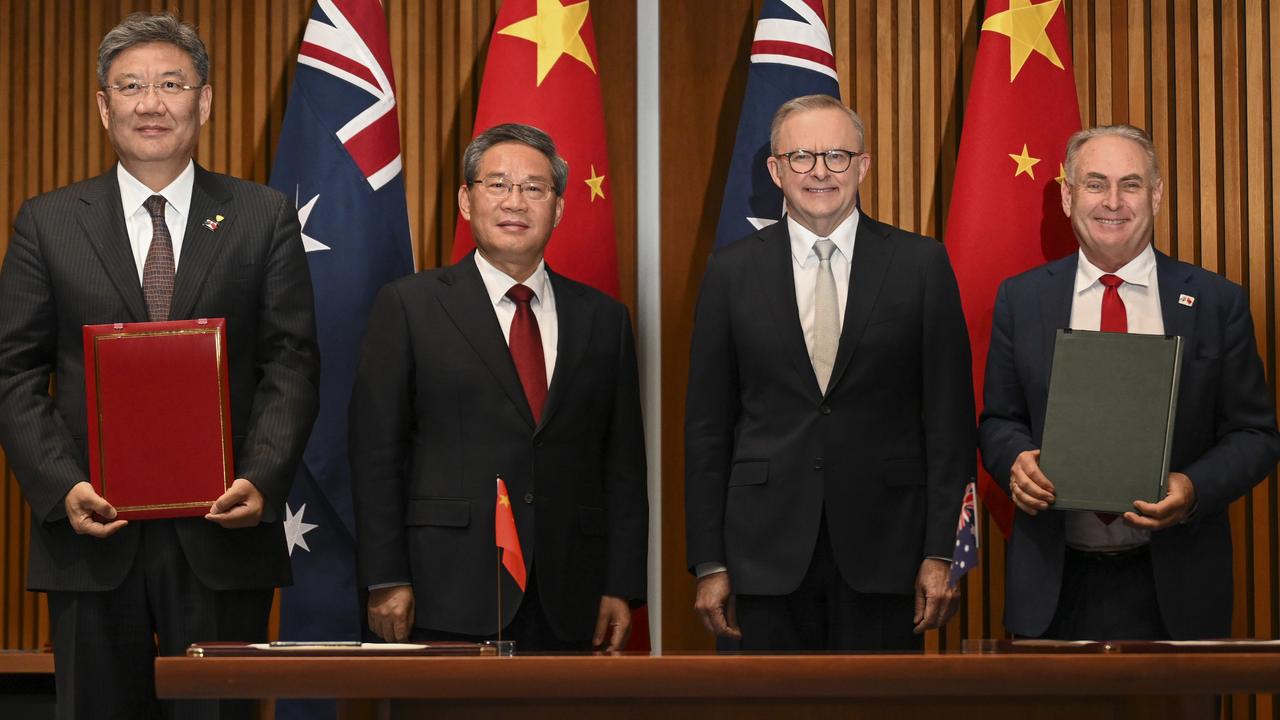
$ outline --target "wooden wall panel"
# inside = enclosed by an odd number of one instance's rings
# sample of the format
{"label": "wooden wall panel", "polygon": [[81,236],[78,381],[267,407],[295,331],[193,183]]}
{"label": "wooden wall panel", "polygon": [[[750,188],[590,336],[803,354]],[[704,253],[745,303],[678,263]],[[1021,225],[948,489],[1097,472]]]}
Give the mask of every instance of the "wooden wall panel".
{"label": "wooden wall panel", "polygon": [[[0,253],[7,247],[8,233],[21,202],[28,197],[103,172],[115,159],[96,112],[96,50],[102,35],[128,13],[139,10],[168,10],[196,25],[212,56],[213,112],[196,154],[204,167],[266,183],[275,153],[299,44],[313,2],[305,0],[0,0],[0,214],[6,230],[0,234]],[[460,154],[470,138],[487,45],[501,0],[385,0],[398,94],[404,168],[414,254],[420,269],[448,261],[456,218],[456,191],[461,179]],[[635,3],[599,2],[592,5],[609,143],[623,301],[635,308]],[[48,642],[48,621],[42,598],[24,591],[29,511],[6,462],[0,487],[0,513],[5,527],[0,539],[0,648],[36,647]]]}

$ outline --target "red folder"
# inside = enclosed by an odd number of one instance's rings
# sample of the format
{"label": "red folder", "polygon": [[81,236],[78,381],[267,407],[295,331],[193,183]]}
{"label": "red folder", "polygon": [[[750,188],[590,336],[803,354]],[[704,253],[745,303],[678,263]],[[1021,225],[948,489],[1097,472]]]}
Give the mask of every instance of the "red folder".
{"label": "red folder", "polygon": [[83,328],[90,474],[93,488],[115,507],[122,519],[145,519],[203,516],[233,480],[228,373],[224,319],[87,325]]}

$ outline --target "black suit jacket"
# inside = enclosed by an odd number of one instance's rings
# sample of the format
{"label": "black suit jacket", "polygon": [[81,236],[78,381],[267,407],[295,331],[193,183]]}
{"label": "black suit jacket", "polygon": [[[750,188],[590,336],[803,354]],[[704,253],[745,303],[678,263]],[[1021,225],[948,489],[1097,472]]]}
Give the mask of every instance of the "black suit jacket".
{"label": "black suit jacket", "polygon": [[[131,566],[138,546],[139,523],[132,523],[106,540],[76,535],[66,521],[63,498],[74,484],[88,479],[82,325],[147,321],[145,304],[122,213],[115,167],[105,174],[28,200],[19,211],[0,277],[0,439],[33,512],[28,585],[32,590],[99,591],[117,587]],[[176,520],[177,537],[196,575],[212,589],[265,588],[289,582],[290,569],[279,516],[317,410],[318,363],[311,282],[293,206],[279,193],[262,186],[197,169],[189,216],[175,282],[170,318],[226,317],[235,474],[251,481],[265,496],[264,522],[253,528],[226,530],[202,518]],[[208,230],[202,222],[222,214],[217,230]],[[50,372],[56,376],[56,397],[48,393]]]}
{"label": "black suit jacket", "polygon": [[625,306],[588,287],[548,271],[555,296],[559,340],[556,362],[540,424],[535,425],[499,323],[472,255],[455,265],[392,281],[377,296],[366,331],[350,409],[350,445],[358,539],[359,575],[362,585],[412,582],[417,627],[479,636],[497,631],[496,582],[503,582],[503,626],[512,620],[522,597],[507,572],[497,573],[494,525],[497,477],[502,477],[509,490],[526,566],[537,574],[538,597],[556,634],[565,641],[586,641],[592,634],[602,593],[639,601],[645,596],[648,519],[643,434],[632,331]]}
{"label": "black suit jacket", "polygon": [[[1196,510],[1189,522],[1152,533],[1150,546],[1160,609],[1166,628],[1175,639],[1226,637],[1231,632],[1232,586],[1231,541],[1226,507],[1274,469],[1280,450],[1275,417],[1257,348],[1247,297],[1241,287],[1220,276],[1156,253],[1157,278],[1165,334],[1183,336],[1185,343],[1172,447],[1170,469],[1190,476],[1196,492]],[[1011,466],[1019,453],[1040,447],[1056,329],[1069,326],[1078,254],[1074,254],[1004,281],[997,294],[986,374],[980,441],[984,465],[1007,493]],[[1039,636],[1050,626],[1060,593],[1064,548],[1064,512],[1050,511],[1031,516],[1016,512],[1006,568],[1005,628],[1022,636]],[[1179,301],[1182,295],[1194,299],[1190,305]]]}
{"label": "black suit jacket", "polygon": [[835,365],[825,397],[820,391],[805,344],[796,304],[789,236],[785,220],[714,252],[708,265],[695,316],[685,427],[688,563],[724,562],[736,593],[778,595],[794,591],[809,568],[824,508],[837,561],[847,583],[863,593],[911,593],[922,560],[929,555],[951,557],[964,485],[973,477],[976,461],[970,351],[958,290],[943,246],[932,240],[888,226],[863,215],[858,222],[845,316]]}

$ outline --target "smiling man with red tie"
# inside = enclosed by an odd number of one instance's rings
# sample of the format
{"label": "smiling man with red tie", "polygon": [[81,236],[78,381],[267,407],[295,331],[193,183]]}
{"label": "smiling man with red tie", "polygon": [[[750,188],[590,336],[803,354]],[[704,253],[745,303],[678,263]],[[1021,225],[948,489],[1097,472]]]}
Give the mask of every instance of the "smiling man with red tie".
{"label": "smiling man with red tie", "polygon": [[[1007,565],[1006,628],[1020,636],[1096,640],[1217,638],[1231,635],[1231,540],[1226,508],[1274,469],[1280,450],[1274,411],[1256,345],[1247,296],[1239,285],[1200,268],[1174,260],[1153,249],[1154,219],[1164,195],[1153,143],[1144,131],[1126,124],[1081,130],[1067,145],[1062,203],[1079,243],[1080,252],[1006,280],[999,289],[994,314],[979,435],[984,465],[1017,505]],[[1055,330],[1062,328],[1183,336],[1186,349],[1180,380],[1166,497],[1156,503],[1134,501],[1134,509],[1119,516],[1054,510],[1054,483],[1038,467]]]}
{"label": "smiling man with red tie", "polygon": [[[500,630],[522,650],[622,648],[630,631],[630,605],[645,598],[648,519],[643,440],[634,342],[626,306],[547,267],[542,255],[563,213],[568,167],[545,132],[526,125],[505,124],[478,134],[464,153],[465,184],[457,191],[461,215],[470,223],[477,250],[454,265],[391,282],[379,294],[369,320],[350,409],[351,446],[360,579],[369,590],[369,629],[384,639],[488,639]],[[502,617],[498,616],[494,514],[496,476],[506,482],[528,576],[523,591],[507,571],[502,573]]]}

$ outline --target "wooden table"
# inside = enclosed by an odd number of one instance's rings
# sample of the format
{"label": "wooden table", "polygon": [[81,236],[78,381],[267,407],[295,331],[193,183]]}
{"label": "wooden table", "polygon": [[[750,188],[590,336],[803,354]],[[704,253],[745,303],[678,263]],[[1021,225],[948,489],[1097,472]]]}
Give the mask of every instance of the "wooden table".
{"label": "wooden table", "polygon": [[1216,696],[1225,693],[1280,693],[1280,653],[1162,654],[985,654],[740,656],[678,655],[674,656],[374,657],[346,658],[303,657],[159,658],[156,663],[157,695],[170,698],[339,698],[344,718],[473,717],[492,711],[518,712],[521,719],[608,716],[612,718],[686,717],[731,718],[779,717],[1012,718],[1137,718],[1216,717]]}

